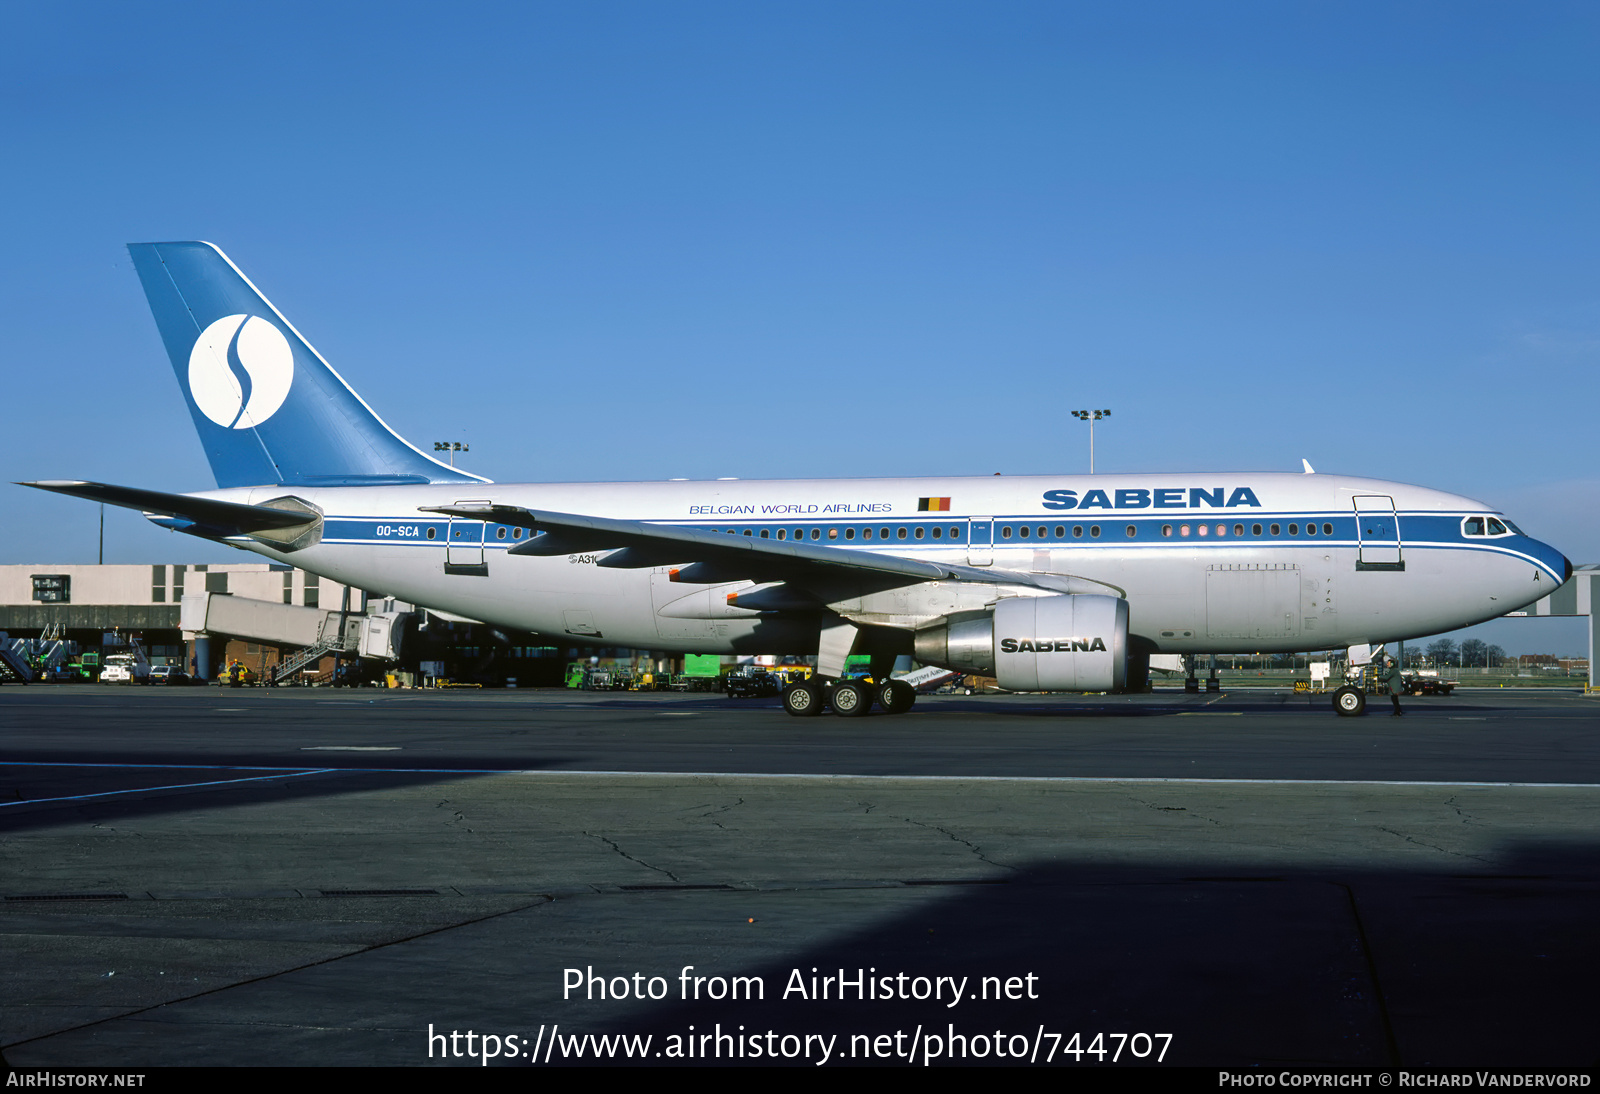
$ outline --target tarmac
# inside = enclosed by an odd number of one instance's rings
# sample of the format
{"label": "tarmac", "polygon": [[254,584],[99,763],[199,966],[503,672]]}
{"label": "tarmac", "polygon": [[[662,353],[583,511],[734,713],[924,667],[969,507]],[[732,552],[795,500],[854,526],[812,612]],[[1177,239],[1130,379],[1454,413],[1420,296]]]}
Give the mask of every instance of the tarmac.
{"label": "tarmac", "polygon": [[1600,708],[1573,693],[1490,691],[1407,701],[1407,717],[1335,718],[1325,697],[1272,691],[1128,696],[923,698],[907,716],[790,719],[772,702],[714,696],[92,687],[0,688],[0,1051],[10,1066],[662,1064],[1593,1068],[1599,1060]]}

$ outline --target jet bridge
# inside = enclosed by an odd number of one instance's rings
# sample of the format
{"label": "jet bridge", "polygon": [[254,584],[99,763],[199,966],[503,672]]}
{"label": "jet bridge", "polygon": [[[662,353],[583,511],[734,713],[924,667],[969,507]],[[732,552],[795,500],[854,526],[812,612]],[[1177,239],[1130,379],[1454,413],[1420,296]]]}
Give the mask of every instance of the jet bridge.
{"label": "jet bridge", "polygon": [[280,677],[293,673],[329,655],[353,656],[380,661],[397,661],[404,621],[416,613],[404,610],[354,612],[295,606],[220,593],[206,592],[181,597],[181,629],[197,636],[219,635],[273,645],[296,652],[286,653],[277,668]]}
{"label": "jet bridge", "polygon": [[1600,641],[1600,614],[1596,614],[1596,592],[1600,590],[1600,564],[1574,566],[1572,576],[1550,594],[1521,611],[1509,613],[1507,618],[1589,616],[1588,637],[1588,657],[1589,669],[1587,691],[1597,691],[1597,675],[1596,654]]}

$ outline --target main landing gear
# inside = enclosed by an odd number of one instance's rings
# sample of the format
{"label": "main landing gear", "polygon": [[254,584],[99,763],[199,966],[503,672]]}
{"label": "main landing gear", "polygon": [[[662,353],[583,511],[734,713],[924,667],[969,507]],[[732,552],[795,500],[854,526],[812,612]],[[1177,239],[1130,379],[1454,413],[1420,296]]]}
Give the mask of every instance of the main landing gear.
{"label": "main landing gear", "polygon": [[886,714],[899,714],[910,710],[917,698],[913,687],[896,680],[875,684],[860,680],[820,680],[814,679],[789,685],[782,693],[783,708],[792,716],[805,717],[819,715],[829,706],[838,716],[853,717],[867,714],[875,702]]}

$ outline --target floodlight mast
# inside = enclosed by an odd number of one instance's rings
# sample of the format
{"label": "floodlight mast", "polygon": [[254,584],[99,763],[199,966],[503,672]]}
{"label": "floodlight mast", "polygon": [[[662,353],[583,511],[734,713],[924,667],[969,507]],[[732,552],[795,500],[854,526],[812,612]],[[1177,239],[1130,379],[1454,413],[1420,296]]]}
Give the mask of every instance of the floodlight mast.
{"label": "floodlight mast", "polygon": [[470,450],[466,443],[458,441],[452,442],[447,441],[443,442],[434,442],[434,452],[448,452],[449,464],[453,469],[453,459],[456,452],[466,452]]}
{"label": "floodlight mast", "polygon": [[1089,423],[1090,429],[1090,465],[1089,472],[1092,476],[1095,471],[1094,422],[1110,415],[1111,409],[1096,409],[1094,410],[1075,410],[1071,412],[1073,416]]}

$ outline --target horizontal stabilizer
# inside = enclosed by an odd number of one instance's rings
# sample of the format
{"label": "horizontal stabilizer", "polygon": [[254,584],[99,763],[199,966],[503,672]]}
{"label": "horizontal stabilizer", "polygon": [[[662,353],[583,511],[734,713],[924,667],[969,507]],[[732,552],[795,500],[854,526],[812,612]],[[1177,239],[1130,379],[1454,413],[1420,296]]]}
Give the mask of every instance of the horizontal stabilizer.
{"label": "horizontal stabilizer", "polygon": [[319,519],[317,514],[299,510],[244,504],[79,480],[48,480],[18,484],[139,511],[151,515],[173,517],[197,526],[201,534],[236,535],[269,532],[305,526]]}

